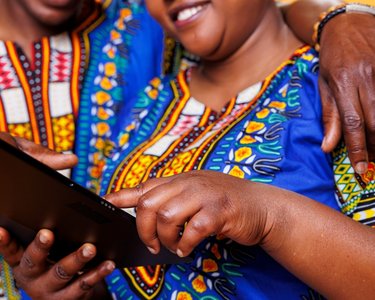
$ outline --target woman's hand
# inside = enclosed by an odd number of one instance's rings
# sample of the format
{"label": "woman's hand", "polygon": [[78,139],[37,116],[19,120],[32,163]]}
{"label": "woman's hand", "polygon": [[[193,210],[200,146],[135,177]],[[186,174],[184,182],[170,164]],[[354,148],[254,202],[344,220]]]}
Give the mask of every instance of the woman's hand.
{"label": "woman's hand", "polygon": [[375,17],[369,14],[351,13],[345,13],[331,19],[324,27],[321,38],[320,63],[320,89],[323,105],[323,114],[325,129],[325,138],[322,145],[322,149],[327,152],[332,151],[340,139],[343,132],[351,163],[357,172],[361,174],[367,170],[367,161],[375,159]]}
{"label": "woman's hand", "polygon": [[220,173],[208,171],[194,171],[166,178],[152,179],[132,189],[126,189],[114,194],[107,195],[105,199],[120,207],[131,207],[136,206],[137,212],[137,226],[140,237],[153,254],[160,250],[160,243],[180,256],[187,256],[202,240],[211,235],[222,235],[244,245],[250,245],[259,243],[268,230],[270,222],[268,223],[266,206],[257,201],[257,197],[253,197],[251,182]]}
{"label": "woman's hand", "polygon": [[14,137],[7,133],[0,132],[0,139],[3,140],[16,147],[38,160],[52,168],[58,170],[69,169],[73,167],[77,164],[78,160],[74,154],[64,154],[53,151],[47,148],[22,138]]}
{"label": "woman's hand", "polygon": [[55,264],[49,263],[47,259],[48,254],[54,239],[52,232],[45,230],[41,230],[37,235],[33,242],[24,250],[10,235],[5,229],[0,228],[0,251],[7,263],[11,266],[17,286],[22,289],[33,299],[44,299],[48,300],[59,299],[92,299],[94,291],[94,286],[98,285],[102,280],[114,270],[114,263],[110,261],[105,261],[98,266],[78,276],[78,274],[84,267],[96,254],[96,248],[91,244],[85,244],[75,252],[62,259]]}
{"label": "woman's hand", "polygon": [[[160,243],[181,256],[187,255],[206,237],[213,234],[221,234],[244,245],[259,244],[267,253],[301,280],[329,299],[370,299],[375,293],[374,279],[375,245],[374,230],[355,221],[324,205],[298,194],[268,185],[248,181],[209,171],[194,171],[170,177],[150,180],[133,189],[124,189],[117,193],[105,196],[107,200],[120,207],[137,206],[137,227],[141,238],[153,253],[159,252]],[[332,273],[336,276],[326,276]],[[357,280],[363,277],[367,280]]]}

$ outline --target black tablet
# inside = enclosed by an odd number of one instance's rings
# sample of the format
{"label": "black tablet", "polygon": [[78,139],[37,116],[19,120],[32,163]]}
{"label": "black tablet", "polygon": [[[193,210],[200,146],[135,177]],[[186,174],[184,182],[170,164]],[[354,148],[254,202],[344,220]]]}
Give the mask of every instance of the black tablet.
{"label": "black tablet", "polygon": [[106,259],[114,260],[118,267],[141,266],[159,264],[172,264],[185,261],[190,259],[183,259],[163,248],[158,255],[151,254],[139,238],[137,231],[134,217],[109,203],[102,198],[79,185],[59,173],[5,142],[0,139],[0,225],[10,231],[22,244],[27,245],[33,240],[39,229],[46,228],[54,232],[56,240],[49,257],[55,261],[78,249],[85,242],[93,243],[97,248],[97,257],[93,263]]}

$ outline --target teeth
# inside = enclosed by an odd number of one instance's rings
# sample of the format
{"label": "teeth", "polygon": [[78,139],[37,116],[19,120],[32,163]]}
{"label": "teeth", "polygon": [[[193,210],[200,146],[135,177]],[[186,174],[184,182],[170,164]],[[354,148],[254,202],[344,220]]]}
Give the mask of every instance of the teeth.
{"label": "teeth", "polygon": [[200,5],[200,6],[193,7],[185,9],[179,12],[177,18],[178,21],[183,21],[187,20],[195,15],[202,10],[203,6]]}

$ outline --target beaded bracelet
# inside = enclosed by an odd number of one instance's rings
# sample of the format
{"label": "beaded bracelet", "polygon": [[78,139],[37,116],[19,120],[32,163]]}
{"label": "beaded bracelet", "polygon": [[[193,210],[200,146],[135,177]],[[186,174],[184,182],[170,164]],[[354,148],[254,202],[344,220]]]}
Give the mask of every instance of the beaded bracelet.
{"label": "beaded bracelet", "polygon": [[324,12],[320,15],[319,20],[314,26],[314,33],[312,38],[313,40],[315,49],[318,51],[320,50],[320,40],[323,29],[328,22],[334,17],[343,13],[348,13],[350,12],[355,13],[359,12],[360,13],[367,13],[375,15],[375,7],[368,5],[356,3],[352,3],[346,4],[344,3],[337,6],[331,7],[328,11]]}

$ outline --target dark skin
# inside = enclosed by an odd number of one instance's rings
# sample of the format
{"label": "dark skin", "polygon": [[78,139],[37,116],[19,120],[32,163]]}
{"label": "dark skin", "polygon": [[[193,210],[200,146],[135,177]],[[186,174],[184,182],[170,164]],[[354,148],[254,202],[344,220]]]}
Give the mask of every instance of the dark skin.
{"label": "dark skin", "polygon": [[[357,172],[361,174],[367,170],[367,162],[374,159],[375,153],[375,126],[372,120],[375,113],[372,108],[375,97],[374,92],[374,83],[371,75],[374,71],[374,45],[371,41],[374,37],[374,22],[372,17],[355,14],[351,16],[340,16],[330,21],[323,33],[322,38],[320,82],[320,88],[323,104],[323,118],[325,129],[325,138],[322,144],[322,149],[326,152],[332,151],[339,141],[343,132],[349,153],[349,157]],[[68,1],[64,9],[54,9],[39,0],[32,3],[26,0],[0,0],[1,9],[0,14],[0,39],[16,41],[24,51],[27,57],[31,58],[31,51],[30,44],[42,37],[60,33],[73,28],[90,12],[90,0]],[[320,13],[330,7],[342,3],[338,0],[299,0],[290,5],[284,6],[282,10],[288,24],[299,38],[307,43],[312,43],[312,26],[316,21]],[[350,47],[337,47],[344,44]]]}
{"label": "dark skin", "polygon": [[93,1],[81,0],[68,0],[61,4],[57,1],[53,0],[35,0],[31,1],[27,0],[0,0],[0,5],[2,8],[0,11],[0,40],[7,41],[15,41],[23,50],[28,58],[32,57],[30,45],[34,42],[40,40],[42,37],[54,35],[71,30],[78,24],[85,19],[90,12],[93,5],[89,5]]}
{"label": "dark skin", "polygon": [[[320,74],[319,85],[323,107],[323,119],[325,130],[325,138],[322,144],[323,151],[332,152],[343,135],[348,151],[350,160],[357,173],[362,174],[367,170],[367,162],[375,160],[375,113],[373,109],[375,102],[374,60],[375,42],[375,32],[374,19],[373,15],[356,13],[357,14],[342,14],[332,19],[326,24],[321,37],[320,66]],[[294,30],[298,37],[308,43],[312,43],[312,26],[306,28],[307,22],[312,24],[317,20],[315,10],[318,5],[323,12],[329,7],[342,3],[337,0],[324,1],[318,0],[301,0],[294,3],[284,10],[284,14],[288,23]]]}
{"label": "dark skin", "polygon": [[[240,179],[227,175],[209,171],[194,171],[166,178],[151,179],[137,188],[123,190],[117,193],[106,196],[107,200],[120,207],[137,207],[137,226],[140,237],[152,253],[158,253],[161,244],[181,256],[186,256],[202,241],[208,236],[214,234],[221,234],[245,245],[259,245],[288,270],[329,299],[371,299],[375,293],[375,275],[373,271],[375,258],[375,233],[373,229],[360,224],[321,204],[298,194],[266,185]],[[182,238],[177,237],[184,223],[187,223]]]}
{"label": "dark skin", "polygon": [[[350,159],[357,172],[361,174],[367,170],[367,162],[374,159],[375,151],[375,126],[373,122],[374,108],[374,81],[371,75],[374,71],[375,39],[373,20],[371,16],[356,14],[351,16],[340,16],[330,21],[323,32],[322,39],[320,82],[319,83],[323,104],[323,118],[325,129],[325,138],[322,144],[322,149],[326,152],[331,152],[335,147],[344,133],[345,140],[348,150]],[[89,14],[93,3],[89,0],[70,1],[61,9],[52,8],[53,0],[48,6],[41,0],[31,2],[27,0],[0,0],[0,39],[16,41],[24,51],[27,56],[31,58],[31,43],[44,37],[60,33],[73,28]],[[282,8],[286,21],[300,39],[311,44],[312,28],[320,13],[330,7],[342,3],[337,0],[300,0]],[[336,45],[344,45],[349,47],[340,47]]]}
{"label": "dark skin", "polygon": [[[88,243],[81,246],[78,250],[56,263],[49,262],[47,259],[49,251],[53,244],[54,237],[52,232],[45,229],[40,231],[32,243],[25,250],[14,240],[5,229],[0,228],[0,252],[12,269],[18,286],[28,291],[34,291],[28,295],[35,299],[105,299],[107,295],[105,291],[104,278],[114,270],[115,266],[112,261],[105,261],[96,267],[78,276],[77,275],[91,259],[95,257],[96,253],[96,249],[94,245]],[[4,133],[0,133],[0,139],[1,139],[31,155],[52,168],[57,169],[64,169],[73,167],[77,162],[77,157],[72,154],[62,154],[54,152],[24,139],[16,138]]]}
{"label": "dark skin", "polygon": [[[320,57],[321,63],[320,91],[322,98],[326,137],[323,143],[323,149],[327,152],[332,151],[343,133],[351,162],[359,174],[364,173],[367,168],[367,162],[375,160],[375,111],[371,108],[375,107],[375,69],[373,55],[375,48],[375,35],[374,16],[363,14],[346,14],[338,16],[326,25],[321,38],[321,53]],[[351,37],[355,36],[356,44],[346,38],[336,39],[337,31],[343,30]],[[339,49],[344,49],[349,55],[344,60]],[[355,68],[349,68],[355,61],[359,62]],[[332,49],[329,55],[325,49]],[[362,29],[366,27],[366,32]]]}
{"label": "dark skin", "polygon": [[[59,279],[58,283],[50,281],[49,276],[55,276],[53,271],[49,273],[49,268],[44,268],[45,264],[45,256],[42,255],[44,250],[36,246],[32,246],[33,244],[38,245],[38,238],[26,249],[19,248],[14,240],[8,244],[9,237],[5,231],[0,231],[1,242],[0,249],[0,253],[7,253],[6,258],[7,260],[12,261],[12,266],[18,268],[16,272],[16,279],[21,278],[21,287],[24,287],[29,294],[39,296],[46,299],[52,299],[60,297],[65,294],[64,291],[70,291],[69,297],[73,299],[83,297],[89,297],[90,293],[82,293],[81,285],[77,283],[74,289],[70,289],[72,283],[63,278]],[[255,238],[251,238],[243,243],[250,244],[260,242],[265,245],[264,248],[270,248],[270,253],[274,252],[273,254],[280,262],[297,274],[304,280],[320,290],[325,294],[338,296],[337,292],[338,286],[333,282],[326,282],[326,284],[322,283],[318,280],[319,274],[327,272],[326,268],[317,265],[315,270],[310,274],[302,274],[298,266],[300,265],[302,269],[306,269],[303,264],[308,264],[304,260],[296,264],[292,263],[292,258],[287,256],[292,248],[287,248],[292,245],[286,243],[287,247],[281,248],[282,240],[276,238],[284,235],[291,230],[303,229],[301,228],[294,228],[296,224],[284,224],[284,220],[278,215],[272,216],[272,211],[267,211],[267,213],[256,211],[258,207],[254,206],[255,211],[249,212],[254,215],[253,220],[258,224],[255,228],[252,234]],[[327,233],[328,239],[327,243],[322,245],[331,245],[333,250],[334,248],[332,244],[334,239],[329,235],[331,231],[326,229],[331,226],[336,229],[336,226],[342,226],[343,229],[347,229],[346,233],[339,231],[334,231],[334,237],[337,235],[345,236],[348,230],[352,232],[358,239],[351,235],[348,239],[355,241],[359,244],[350,243],[347,246],[348,240],[338,241],[336,239],[335,243],[340,242],[335,246],[343,244],[342,247],[346,247],[352,251],[364,251],[363,254],[369,256],[369,252],[374,253],[372,245],[365,249],[357,249],[358,245],[364,244],[364,241],[373,238],[372,231],[364,228],[364,232],[358,233],[357,232],[359,224],[353,226],[353,222],[344,217],[340,216],[340,214],[334,213],[318,205],[313,207],[308,206],[306,198],[305,201],[301,203],[306,205],[300,207],[298,206],[290,212],[292,215],[288,217],[295,217],[299,213],[300,217],[305,208],[313,217],[317,217],[311,222],[310,227],[314,227],[311,224],[316,225],[314,221],[319,220],[319,224],[322,224],[322,230],[325,229],[324,233]],[[142,194],[140,197],[136,198],[126,193],[134,193],[134,190],[128,190],[109,197],[109,199],[120,206],[131,206],[135,203],[139,203],[138,205],[142,207],[143,200],[149,199]],[[77,255],[69,256],[68,259],[63,261],[63,269],[70,270],[68,274],[70,276],[74,275],[73,271],[77,272],[82,269],[82,260],[76,259],[80,254],[75,253]],[[243,186],[243,182],[232,182],[233,178],[217,178],[205,172],[199,174],[200,178],[206,180],[208,184],[214,186],[217,184],[217,180],[222,181],[228,181],[228,185],[233,186],[232,184]],[[269,197],[272,195],[265,192],[270,188],[267,186],[262,189],[257,185],[253,186],[244,187],[244,190],[254,202],[260,201],[254,198],[260,194],[257,193],[263,193]],[[181,255],[186,255],[191,249],[193,242],[189,247],[183,248],[180,244],[178,248],[169,242],[169,235],[167,232],[163,238],[163,242],[167,244],[170,249],[177,252]],[[278,189],[277,194],[278,196],[283,195],[280,198],[282,204],[284,200],[287,207],[290,203],[288,201],[293,202],[293,199],[300,201],[302,197],[289,192],[281,193]],[[340,269],[340,266],[332,259],[338,255],[333,256],[331,255],[326,257],[323,261],[331,264],[329,266],[338,272],[349,272],[348,268]],[[25,275],[28,275],[27,264],[20,264],[21,260],[31,261],[33,265],[37,266],[33,278],[29,278]],[[173,183],[172,188],[174,188],[178,191],[182,181],[194,183],[194,180],[190,180],[190,178],[183,177],[180,175],[175,177],[175,183]],[[163,202],[154,203],[149,202],[150,205],[155,205],[152,209],[153,213],[165,219],[158,209],[159,209],[166,199],[158,199]],[[143,239],[148,246],[155,252],[158,251],[155,239],[150,240],[147,237]],[[363,278],[370,278],[372,277],[367,277],[369,272],[368,267],[362,269],[361,274],[359,270],[352,273]],[[355,286],[349,285],[342,285],[352,288],[360,288],[365,294],[368,291],[374,292],[366,286],[358,286],[353,279]],[[44,281],[49,281],[49,290],[43,292],[44,294],[40,296],[40,286]],[[220,232],[221,224],[209,227],[211,233]],[[163,182],[158,182],[163,179],[159,179],[150,182],[156,186],[163,185]],[[263,242],[267,236],[271,235],[271,232],[274,233],[270,243]],[[101,272],[100,275],[95,277],[97,279],[90,281],[89,287],[95,281],[100,282],[99,277],[103,278]],[[270,230],[279,226],[284,225],[283,230],[280,231]],[[305,231],[296,232],[297,237],[302,236],[307,233]],[[310,256],[320,257],[321,253],[317,253],[312,251]],[[220,200],[220,190],[217,191],[216,198]],[[224,232],[227,232],[229,237],[231,235],[230,228]],[[201,238],[198,234],[195,239],[195,243]],[[235,202],[233,197],[233,206],[243,202]],[[223,91],[232,96],[232,91]],[[269,193],[276,193],[276,191],[271,188]],[[320,231],[318,236],[314,239],[318,241],[321,233]],[[16,251],[6,252],[10,249],[19,249]],[[211,210],[205,209],[205,213],[211,213]],[[57,269],[56,265],[51,265],[53,270]],[[340,246],[336,248],[338,252],[342,250]],[[192,222],[193,227],[200,228],[199,224],[195,226]],[[238,201],[245,201],[245,197],[240,200],[238,196]],[[197,176],[194,174],[186,174],[187,176]],[[295,241],[290,240],[289,243],[293,245]],[[261,70],[257,76],[261,77],[262,75]],[[332,220],[332,223],[327,224],[327,220]],[[223,101],[228,100],[226,96],[223,97]],[[49,232],[51,238],[51,243],[53,239],[52,234]],[[345,255],[350,254],[345,252],[342,258],[343,260]],[[28,281],[34,282],[29,286]],[[359,262],[359,266],[362,266],[362,262]],[[269,216],[267,220],[262,219]],[[294,222],[299,222],[297,218]],[[251,224],[246,224],[251,228]],[[177,239],[172,237],[172,241]],[[279,247],[281,251],[276,251]],[[179,226],[184,223],[178,223]],[[196,205],[200,205],[198,201]],[[155,232],[155,228],[151,231]],[[288,252],[287,254],[283,254],[284,252]],[[276,257],[280,255],[280,259]],[[129,198],[129,201],[124,201]],[[233,238],[236,239],[236,238],[233,234]],[[313,248],[315,244],[310,247]],[[297,248],[296,251],[301,250]],[[271,226],[271,229],[267,228]],[[161,236],[164,236],[163,232]],[[298,268],[295,270],[292,268]],[[91,274],[90,272],[85,274]],[[23,281],[25,285],[22,285]],[[86,284],[82,285],[86,287]],[[236,88],[241,88],[240,86]],[[361,231],[363,231],[361,226]],[[218,107],[220,107],[219,103]],[[139,191],[137,191],[138,195]],[[284,215],[288,216],[288,214]]]}
{"label": "dark skin", "polygon": [[[187,255],[208,236],[215,234],[223,235],[243,245],[259,245],[281,264],[299,278],[330,299],[364,299],[373,297],[375,290],[372,282],[375,278],[373,270],[375,258],[375,231],[356,222],[325,206],[292,192],[210,171],[193,171],[165,178],[151,179],[133,189],[125,189],[107,196],[107,200],[120,207],[137,207],[137,227],[140,237],[152,253],[159,253],[161,243],[182,257]],[[265,57],[271,57],[266,62],[273,68],[298,42],[283,24],[271,1],[262,0],[249,2],[245,0],[210,1],[197,17],[186,24],[176,22],[171,13],[175,10],[179,1],[148,0],[147,5],[152,15],[190,51],[202,58],[200,68],[193,72],[190,84],[192,97],[218,111],[229,98],[225,93],[238,93],[244,85],[258,82],[263,74]],[[217,83],[223,83],[228,74],[236,74],[241,79],[241,67],[251,65],[253,71],[240,82],[226,82],[228,89],[218,88]],[[247,18],[243,11],[253,12],[262,17],[256,20],[255,16]],[[250,31],[232,32],[235,24]],[[178,235],[184,226],[183,235]]]}

